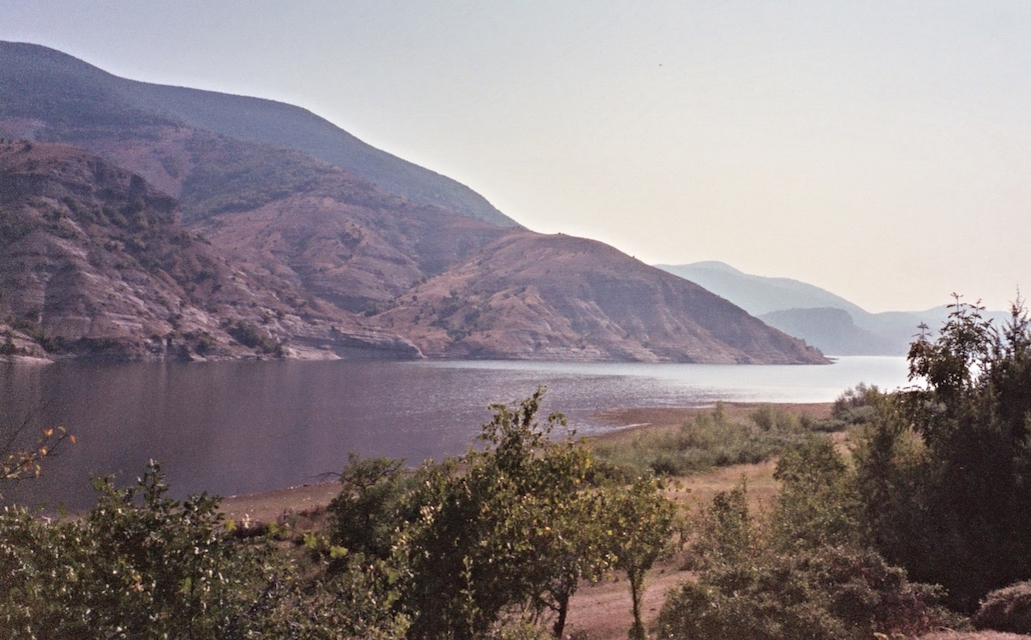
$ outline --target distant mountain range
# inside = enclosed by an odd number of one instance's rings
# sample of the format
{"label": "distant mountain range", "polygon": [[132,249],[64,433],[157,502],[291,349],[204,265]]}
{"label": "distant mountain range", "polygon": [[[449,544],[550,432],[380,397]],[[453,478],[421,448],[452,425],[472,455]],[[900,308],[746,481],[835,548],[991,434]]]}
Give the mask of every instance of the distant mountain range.
{"label": "distant mountain range", "polygon": [[[655,265],[659,268],[694,282],[739,306],[768,324],[821,349],[825,353],[833,355],[906,355],[909,345],[918,334],[921,323],[926,324],[933,333],[948,316],[950,309],[945,305],[918,312],[893,312],[871,313],[849,301],[826,290],[797,280],[746,274],[722,262],[707,261],[683,265]],[[985,314],[1000,324],[1008,317],[1008,313],[996,311]]]}
{"label": "distant mountain range", "polygon": [[299,357],[424,357],[756,363],[825,363],[822,354],[697,285],[641,263],[599,242],[528,232],[465,186],[371,147],[303,109],[269,101],[119,79],[68,55],[36,45],[0,42],[0,136],[10,140],[0,153],[0,323],[15,350],[36,346],[73,355],[188,358],[287,355]]}

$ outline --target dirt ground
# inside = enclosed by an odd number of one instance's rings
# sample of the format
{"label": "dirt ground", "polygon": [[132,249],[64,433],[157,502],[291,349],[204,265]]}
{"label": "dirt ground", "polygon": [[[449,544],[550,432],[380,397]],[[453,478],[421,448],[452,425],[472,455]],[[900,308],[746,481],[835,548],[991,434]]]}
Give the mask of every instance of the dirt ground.
{"label": "dirt ground", "polygon": [[286,513],[304,511],[327,506],[340,492],[339,484],[335,482],[306,485],[266,493],[225,497],[221,505],[221,509],[227,519],[232,519],[238,522],[268,523],[276,520]]}

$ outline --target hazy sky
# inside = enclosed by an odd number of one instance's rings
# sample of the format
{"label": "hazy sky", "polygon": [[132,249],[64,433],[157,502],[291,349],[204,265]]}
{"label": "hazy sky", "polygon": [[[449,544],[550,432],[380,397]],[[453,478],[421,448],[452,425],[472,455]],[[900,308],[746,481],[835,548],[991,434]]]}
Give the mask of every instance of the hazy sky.
{"label": "hazy sky", "polygon": [[1031,2],[837,1],[789,2],[544,0],[540,1],[358,0],[262,2],[0,0],[0,38],[52,46],[123,77],[278,99],[308,108],[371,144],[462,181],[530,229],[594,237],[652,264],[721,260],[749,273],[797,278],[826,288],[872,311],[921,309],[945,303],[953,291],[1001,309],[1031,280]]}

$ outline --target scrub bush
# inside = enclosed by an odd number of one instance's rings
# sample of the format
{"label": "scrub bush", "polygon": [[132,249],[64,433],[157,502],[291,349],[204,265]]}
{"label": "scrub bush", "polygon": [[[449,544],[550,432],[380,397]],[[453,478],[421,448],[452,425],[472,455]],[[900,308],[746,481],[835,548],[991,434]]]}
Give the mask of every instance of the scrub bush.
{"label": "scrub bush", "polygon": [[973,622],[976,628],[1021,634],[1031,634],[1031,582],[1022,582],[989,593],[981,604],[979,609],[973,618]]}

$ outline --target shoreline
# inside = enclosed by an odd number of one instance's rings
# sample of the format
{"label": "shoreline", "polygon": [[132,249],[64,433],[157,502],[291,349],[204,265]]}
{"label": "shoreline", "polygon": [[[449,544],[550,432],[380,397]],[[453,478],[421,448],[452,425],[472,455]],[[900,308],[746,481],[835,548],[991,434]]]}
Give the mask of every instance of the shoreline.
{"label": "shoreline", "polygon": [[[316,510],[326,507],[339,492],[339,484],[335,480],[301,485],[257,493],[223,496],[220,509],[226,517],[239,521],[246,519],[256,522],[271,522],[285,514]],[[715,405],[695,407],[641,407],[612,409],[596,413],[595,417],[614,426],[611,431],[586,437],[588,441],[608,441],[617,440],[641,431],[674,427],[701,413],[711,412]],[[743,418],[763,405],[787,411],[808,414],[815,419],[829,417],[833,403],[724,402],[723,406],[728,418]]]}

